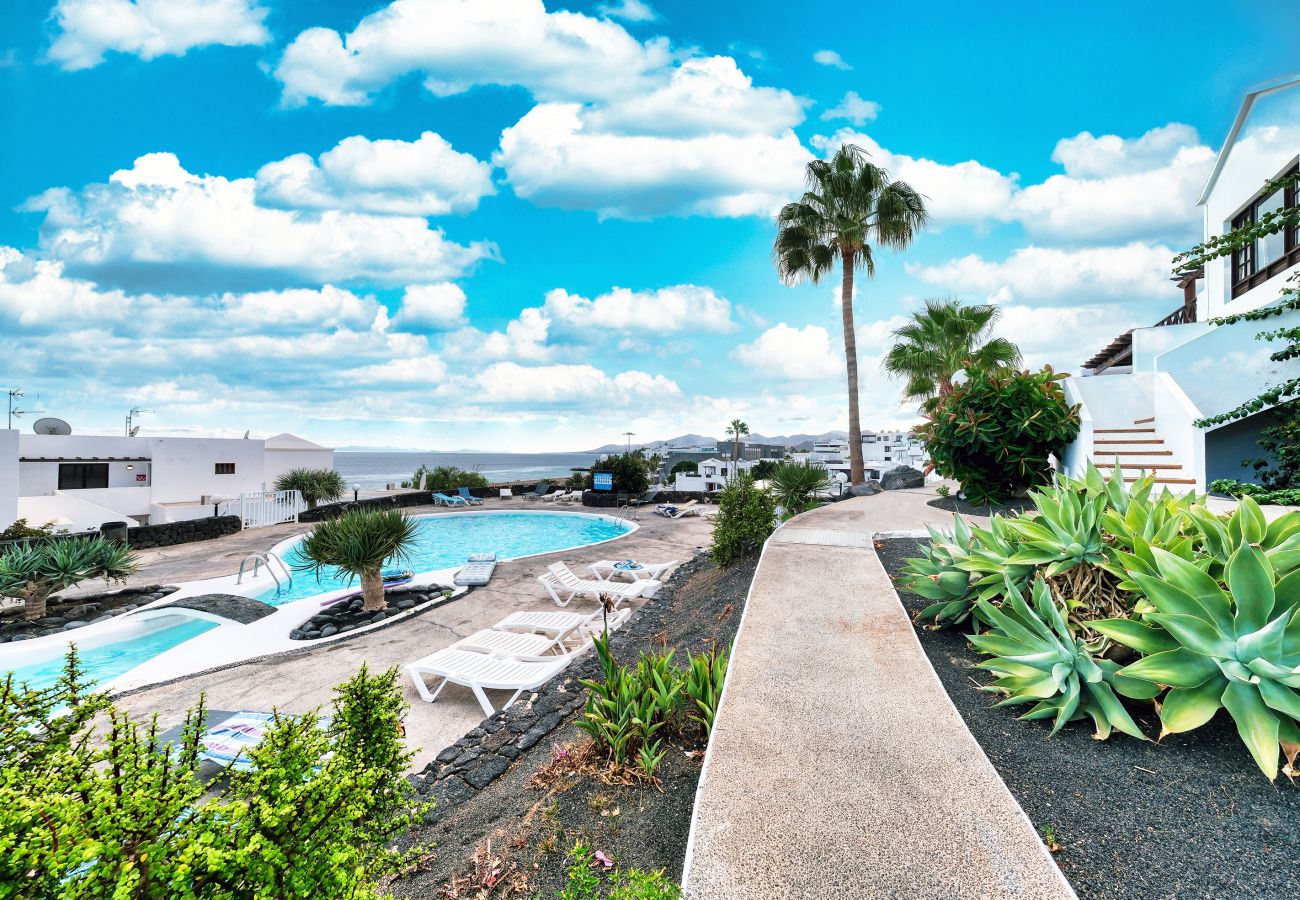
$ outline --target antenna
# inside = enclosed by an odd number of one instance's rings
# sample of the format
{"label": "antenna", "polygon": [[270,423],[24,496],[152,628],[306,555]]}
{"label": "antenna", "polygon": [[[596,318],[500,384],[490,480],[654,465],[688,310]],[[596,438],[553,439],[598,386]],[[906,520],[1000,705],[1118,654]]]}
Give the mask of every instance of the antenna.
{"label": "antenna", "polygon": [[72,432],[70,425],[64,420],[57,418],[50,417],[38,419],[33,425],[33,430],[36,434],[47,435],[70,435]]}
{"label": "antenna", "polygon": [[[7,390],[8,398],[8,422],[7,427],[12,428],[12,420],[16,417],[20,417],[25,414],[44,412],[43,410],[25,410],[15,408],[15,401],[25,396],[24,392],[20,389],[15,388]],[[34,398],[40,395],[31,395]]]}
{"label": "antenna", "polygon": [[129,438],[137,435],[139,430],[139,426],[133,426],[134,419],[145,413],[154,413],[155,410],[132,407],[128,412],[126,419],[125,433]]}

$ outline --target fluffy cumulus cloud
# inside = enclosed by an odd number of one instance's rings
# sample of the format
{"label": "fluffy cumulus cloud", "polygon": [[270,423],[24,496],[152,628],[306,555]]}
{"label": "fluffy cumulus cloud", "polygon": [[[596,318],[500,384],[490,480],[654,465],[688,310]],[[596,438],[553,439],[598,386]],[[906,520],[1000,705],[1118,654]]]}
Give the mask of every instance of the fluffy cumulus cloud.
{"label": "fluffy cumulus cloud", "polygon": [[828,67],[844,70],[850,70],[852,66],[845,62],[838,52],[830,49],[824,49],[814,52],[813,59],[817,64]]}
{"label": "fluffy cumulus cloud", "polygon": [[955,224],[979,224],[1009,218],[1012,199],[1017,187],[1017,176],[1004,174],[973,159],[951,164],[889,151],[868,135],[849,129],[842,129],[829,136],[816,136],[811,140],[814,146],[828,157],[844,144],[855,144],[868,153],[875,164],[885,168],[893,179],[906,182],[926,197],[927,206],[937,227]]}
{"label": "fluffy cumulus cloud", "polygon": [[59,0],[51,15],[56,33],[48,52],[48,58],[66,70],[80,70],[97,66],[109,51],[136,55],[146,61],[165,55],[182,55],[192,48],[210,45],[263,45],[270,41],[270,35],[263,23],[269,10],[253,0]]}
{"label": "fluffy cumulus cloud", "polygon": [[795,380],[825,379],[842,375],[844,370],[844,353],[842,347],[837,346],[826,328],[816,325],[795,327],[783,322],[765,330],[754,342],[737,346],[733,351],[733,357],[746,366],[759,373]]}
{"label": "fluffy cumulus cloud", "polygon": [[1147,238],[1195,238],[1201,225],[1196,201],[1213,165],[1214,151],[1200,142],[1195,129],[1176,123],[1153,129],[1137,138],[1127,139],[1113,134],[1096,137],[1087,132],[1059,141],[1051,158],[1064,167],[1064,174],[1053,175],[1040,184],[1026,186],[1015,199],[1013,212],[1035,238],[1073,242],[1110,241]]}
{"label": "fluffy cumulus cloud", "polygon": [[821,119],[826,121],[838,119],[848,120],[854,124],[860,126],[875,119],[879,114],[881,108],[880,104],[874,101],[864,99],[854,91],[848,91],[838,104],[826,110],[822,113]]}
{"label": "fluffy cumulus cloud", "polygon": [[1155,317],[1169,311],[1149,301],[1130,304],[1075,304],[1065,307],[1033,306],[1013,303],[1002,306],[1002,317],[997,328],[998,333],[1015,343],[1020,348],[1026,365],[1035,368],[1048,364],[1061,371],[1077,372],[1080,362],[1105,346],[1115,337],[1132,328],[1150,325]]}
{"label": "fluffy cumulus cloud", "polygon": [[1084,300],[1129,301],[1169,299],[1176,306],[1180,296],[1169,282],[1169,267],[1173,252],[1168,247],[1135,242],[1123,246],[1074,249],[1033,246],[1020,248],[1001,261],[989,260],[975,253],[937,265],[906,264],[907,271],[922,281],[962,295],[981,295],[995,302],[1011,301],[1049,303]]}
{"label": "fluffy cumulus cloud", "polygon": [[559,288],[548,292],[540,313],[566,331],[590,334],[612,331],[666,334],[684,331],[711,332],[727,332],[735,327],[731,317],[731,303],[709,288],[687,284],[646,291],[637,291],[616,287],[606,293],[590,299]]}
{"label": "fluffy cumulus cloud", "polygon": [[358,282],[385,286],[442,281],[462,275],[481,260],[494,257],[496,249],[488,243],[456,244],[421,217],[378,215],[337,210],[307,211],[272,209],[256,204],[256,181],[188,173],[172,153],[151,153],[136,160],[134,167],[114,173],[107,184],[91,185],[80,191],[55,188],[26,202],[26,210],[45,212],[40,240],[45,256],[64,262],[71,272],[128,289],[173,292]]}
{"label": "fluffy cumulus cloud", "polygon": [[619,19],[630,22],[644,22],[655,21],[658,17],[658,13],[648,4],[642,0],[616,0],[616,2],[604,3],[597,5],[597,11],[606,17]]}
{"label": "fluffy cumulus cloud", "polygon": [[405,289],[399,310],[392,323],[397,327],[421,330],[443,330],[463,324],[466,299],[464,291],[456,284],[448,282],[436,284],[410,285]]}
{"label": "fluffy cumulus cloud", "polygon": [[360,135],[346,138],[316,159],[303,152],[263,166],[256,175],[256,199],[261,205],[281,208],[349,210],[369,213],[417,216],[431,216],[472,211],[482,197],[494,193],[490,165],[466,153],[458,152],[438,134],[426,131],[416,141],[370,140]]}
{"label": "fluffy cumulus cloud", "polygon": [[484,401],[499,403],[538,403],[551,405],[585,407],[595,398],[617,406],[652,399],[661,399],[681,393],[678,385],[666,377],[634,370],[624,371],[611,376],[594,366],[585,364],[560,364],[545,366],[523,366],[513,362],[500,362],[487,367],[474,378]]}
{"label": "fluffy cumulus cloud", "polygon": [[427,90],[441,97],[461,93],[477,85],[518,85],[542,100],[586,99],[594,94],[616,98],[639,86],[641,79],[669,64],[671,55],[665,40],[637,41],[617,22],[566,11],[547,12],[541,0],[496,0],[490,4],[467,0],[397,0],[363,18],[346,36],[327,28],[311,28],[301,33],[289,44],[273,72],[283,85],[283,102],[294,106],[314,99],[332,105],[359,105],[369,102],[374,93],[398,78],[418,72]]}

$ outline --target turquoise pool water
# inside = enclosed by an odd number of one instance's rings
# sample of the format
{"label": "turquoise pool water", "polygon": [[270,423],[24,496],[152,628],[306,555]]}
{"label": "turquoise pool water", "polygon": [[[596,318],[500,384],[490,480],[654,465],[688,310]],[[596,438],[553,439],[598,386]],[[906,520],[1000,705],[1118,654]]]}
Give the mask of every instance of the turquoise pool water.
{"label": "turquoise pool water", "polygon": [[[628,523],[598,516],[577,514],[492,512],[437,515],[417,518],[419,525],[416,548],[407,560],[394,564],[418,573],[459,566],[470,553],[490,551],[496,553],[499,559],[509,559],[585,546],[623,536],[633,529]],[[350,586],[359,588],[359,584],[326,569],[318,580],[313,572],[294,569],[292,585],[286,589],[273,588],[257,595],[257,599],[275,605]],[[291,569],[304,561],[296,546],[282,556]]]}
{"label": "turquoise pool water", "polygon": [[[155,656],[215,627],[216,622],[180,615],[167,615],[138,621],[125,630],[112,642],[79,650],[87,681],[94,684],[106,683]],[[33,688],[47,687],[55,682],[63,670],[64,658],[60,656],[20,666],[8,666],[0,652],[0,674],[12,670],[17,681],[26,682]]]}

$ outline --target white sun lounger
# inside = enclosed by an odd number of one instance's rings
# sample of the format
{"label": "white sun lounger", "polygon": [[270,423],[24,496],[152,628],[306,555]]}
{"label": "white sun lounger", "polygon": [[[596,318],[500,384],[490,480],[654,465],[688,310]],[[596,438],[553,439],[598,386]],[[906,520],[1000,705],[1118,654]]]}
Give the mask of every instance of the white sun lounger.
{"label": "white sun lounger", "polygon": [[[434,702],[449,682],[468,687],[474,694],[485,714],[490,717],[496,711],[486,694],[485,690],[509,690],[514,692],[502,708],[507,708],[525,692],[536,689],[566,669],[578,654],[547,656],[500,656],[452,647],[447,647],[405,667],[421,698],[427,702]],[[424,677],[431,676],[442,679],[435,690],[430,691]]]}
{"label": "white sun lounger", "polygon": [[625,608],[611,612],[603,619],[600,611],[589,613],[543,611],[522,611],[511,614],[493,626],[494,630],[552,635],[558,640],[580,630],[593,634],[601,632],[607,622],[610,631],[616,630],[630,618],[631,610]]}
{"label": "white sun lounger", "polygon": [[648,579],[660,580],[664,572],[677,564],[676,560],[663,563],[638,563],[628,560],[601,560],[586,567],[600,580],[609,580],[617,576],[627,577],[634,582],[639,580]]}
{"label": "white sun lounger", "polygon": [[660,515],[672,519],[678,519],[687,515],[699,515],[699,510],[695,508],[698,503],[698,500],[691,500],[686,503],[679,506],[671,504],[660,504],[655,506],[655,512]]}
{"label": "white sun lounger", "polygon": [[577,596],[589,596],[599,601],[602,596],[611,597],[616,605],[621,602],[639,597],[660,587],[660,581],[650,579],[627,583],[581,579],[570,570],[563,562],[550,565],[547,572],[538,578],[558,607],[565,607]]}
{"label": "white sun lounger", "polygon": [[452,644],[453,648],[503,656],[519,656],[535,657],[547,655],[558,648],[562,649],[561,636],[551,637],[541,634],[516,632],[493,629],[483,629]]}

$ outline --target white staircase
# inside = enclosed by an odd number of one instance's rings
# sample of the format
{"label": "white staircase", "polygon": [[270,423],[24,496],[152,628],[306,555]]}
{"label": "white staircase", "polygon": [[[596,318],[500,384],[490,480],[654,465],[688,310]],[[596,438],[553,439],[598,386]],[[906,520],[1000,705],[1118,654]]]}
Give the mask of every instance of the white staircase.
{"label": "white staircase", "polygon": [[1110,471],[1118,462],[1126,482],[1134,482],[1145,473],[1153,473],[1157,484],[1176,486],[1190,489],[1196,485],[1196,479],[1187,471],[1159,433],[1153,417],[1134,419],[1131,426],[1115,427],[1094,427],[1090,457],[1099,470]]}

